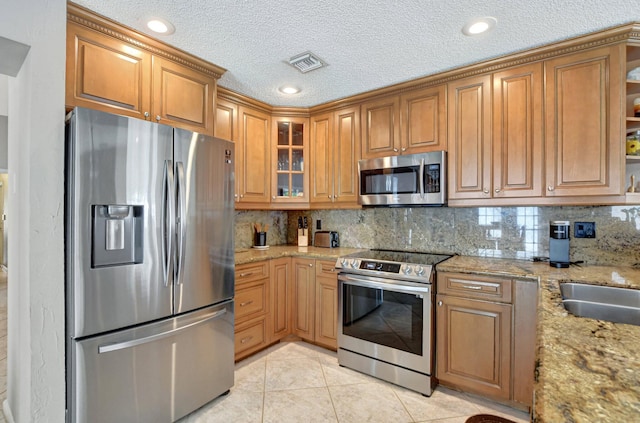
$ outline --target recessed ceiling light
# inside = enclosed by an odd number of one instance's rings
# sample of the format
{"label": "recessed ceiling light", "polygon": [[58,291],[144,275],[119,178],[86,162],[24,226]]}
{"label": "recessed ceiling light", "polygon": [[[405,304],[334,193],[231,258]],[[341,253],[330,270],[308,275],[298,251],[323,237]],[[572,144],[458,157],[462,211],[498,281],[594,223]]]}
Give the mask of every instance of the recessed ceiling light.
{"label": "recessed ceiling light", "polygon": [[483,17],[470,20],[462,29],[462,31],[464,34],[469,36],[476,35],[486,32],[492,29],[496,25],[497,21],[494,17]]}
{"label": "recessed ceiling light", "polygon": [[169,22],[163,19],[159,18],[152,18],[147,21],[147,27],[152,31],[159,34],[165,35],[169,35],[175,33],[175,27]]}
{"label": "recessed ceiling light", "polygon": [[285,94],[296,94],[301,91],[297,87],[291,86],[283,86],[279,88],[279,92],[280,91]]}

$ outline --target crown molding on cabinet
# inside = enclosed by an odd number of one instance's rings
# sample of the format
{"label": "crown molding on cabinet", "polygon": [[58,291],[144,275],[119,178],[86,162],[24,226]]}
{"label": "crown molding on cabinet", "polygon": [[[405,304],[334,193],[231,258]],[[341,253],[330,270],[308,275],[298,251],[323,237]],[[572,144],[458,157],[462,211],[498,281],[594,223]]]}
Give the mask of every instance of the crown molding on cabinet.
{"label": "crown molding on cabinet", "polygon": [[147,36],[130,28],[124,26],[96,13],[71,2],[67,2],[67,18],[68,22],[73,22],[95,31],[115,38],[145,50],[157,56],[162,57],[175,62],[212,77],[219,79],[226,71],[226,69],[201,59],[181,50]]}

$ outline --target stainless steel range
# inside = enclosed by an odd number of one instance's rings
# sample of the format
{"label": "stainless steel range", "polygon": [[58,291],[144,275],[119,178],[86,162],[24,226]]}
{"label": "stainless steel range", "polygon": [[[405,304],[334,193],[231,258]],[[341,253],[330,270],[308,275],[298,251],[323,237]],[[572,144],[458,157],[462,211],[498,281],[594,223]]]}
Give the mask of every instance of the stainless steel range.
{"label": "stainless steel range", "polygon": [[339,296],[338,358],[339,364],[430,396],[434,386],[434,305],[435,293],[433,287],[436,264],[448,259],[449,255],[419,253],[382,250],[372,250],[338,258],[336,265],[338,270]]}

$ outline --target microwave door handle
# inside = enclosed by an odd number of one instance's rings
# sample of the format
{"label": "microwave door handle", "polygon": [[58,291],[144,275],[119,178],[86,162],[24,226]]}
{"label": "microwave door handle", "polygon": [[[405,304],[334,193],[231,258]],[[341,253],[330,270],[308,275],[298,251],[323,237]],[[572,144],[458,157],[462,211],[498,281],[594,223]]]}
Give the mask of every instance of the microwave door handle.
{"label": "microwave door handle", "polygon": [[162,250],[163,272],[163,280],[166,288],[169,284],[171,275],[173,274],[173,265],[175,226],[175,207],[173,187],[174,187],[174,179],[173,164],[171,160],[166,160],[164,164],[162,198],[162,217],[161,221],[162,233]]}
{"label": "microwave door handle", "polygon": [[420,199],[424,199],[425,194],[424,177],[424,166],[425,168],[424,158],[420,159],[419,175],[419,179]]}

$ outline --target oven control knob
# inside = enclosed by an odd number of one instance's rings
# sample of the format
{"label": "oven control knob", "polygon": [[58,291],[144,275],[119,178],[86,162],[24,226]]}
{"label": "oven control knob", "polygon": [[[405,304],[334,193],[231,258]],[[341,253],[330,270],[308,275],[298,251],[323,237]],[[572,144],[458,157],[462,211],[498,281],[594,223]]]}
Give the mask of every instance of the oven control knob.
{"label": "oven control knob", "polygon": [[355,269],[358,268],[358,261],[354,259],[355,260],[352,260],[350,264],[351,264],[351,267]]}
{"label": "oven control knob", "polygon": [[407,266],[404,270],[404,272],[406,275],[410,275],[412,273],[412,269],[411,266]]}
{"label": "oven control knob", "polygon": [[419,265],[419,266],[416,267],[416,274],[419,276],[423,276],[425,271],[424,267],[423,267]]}
{"label": "oven control knob", "polygon": [[347,267],[348,261],[347,259],[343,258],[342,258],[340,263],[341,263],[342,268],[343,267]]}

